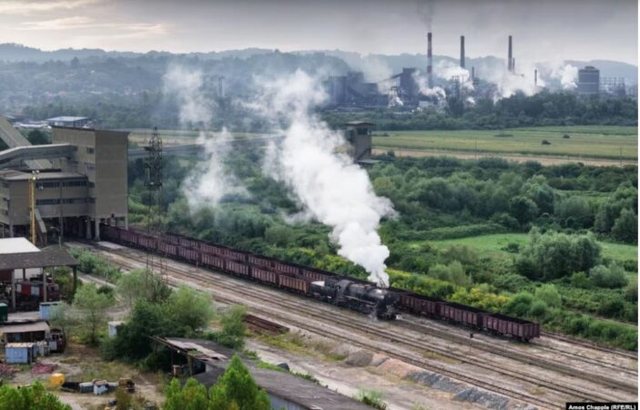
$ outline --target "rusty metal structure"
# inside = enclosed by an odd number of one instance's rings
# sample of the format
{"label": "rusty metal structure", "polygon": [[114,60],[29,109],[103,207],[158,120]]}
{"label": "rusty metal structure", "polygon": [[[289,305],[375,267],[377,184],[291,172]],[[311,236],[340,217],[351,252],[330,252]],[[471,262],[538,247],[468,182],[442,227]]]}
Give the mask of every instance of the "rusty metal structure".
{"label": "rusty metal structure", "polygon": [[[163,168],[163,151],[162,140],[158,132],[157,127],[154,127],[150,137],[144,149],[147,155],[144,161],[145,175],[145,185],[149,194],[149,200],[147,220],[147,230],[150,235],[157,235],[162,233],[162,214],[161,210],[162,206]],[[155,261],[153,252],[147,252],[146,268],[152,271],[156,270],[162,275],[164,271],[164,267],[161,259]]]}
{"label": "rusty metal structure", "polygon": [[[347,281],[353,284],[364,286],[371,286],[370,282],[350,278],[331,272],[291,263],[180,235],[168,233],[153,236],[143,232],[105,226],[102,232],[108,240],[126,246],[140,249],[215,271],[221,272],[312,298],[319,298],[313,290],[320,282]],[[471,307],[438,299],[425,297],[402,289],[389,288],[380,290],[394,296],[399,310],[484,332],[526,341],[540,336],[540,324],[529,321],[492,313]],[[327,302],[362,312],[362,302],[350,297],[352,303],[342,304],[334,300],[320,299]]]}

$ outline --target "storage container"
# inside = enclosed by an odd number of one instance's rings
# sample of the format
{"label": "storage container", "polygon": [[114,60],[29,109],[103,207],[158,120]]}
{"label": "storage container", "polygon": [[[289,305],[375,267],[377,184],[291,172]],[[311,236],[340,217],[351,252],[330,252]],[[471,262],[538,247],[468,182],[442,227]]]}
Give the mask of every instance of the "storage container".
{"label": "storage container", "polygon": [[5,346],[5,362],[9,364],[29,364],[33,362],[33,343],[10,343]]}
{"label": "storage container", "polygon": [[41,304],[40,302],[39,313],[40,319],[45,320],[50,320],[52,312],[55,308],[61,304],[61,302],[42,302]]}

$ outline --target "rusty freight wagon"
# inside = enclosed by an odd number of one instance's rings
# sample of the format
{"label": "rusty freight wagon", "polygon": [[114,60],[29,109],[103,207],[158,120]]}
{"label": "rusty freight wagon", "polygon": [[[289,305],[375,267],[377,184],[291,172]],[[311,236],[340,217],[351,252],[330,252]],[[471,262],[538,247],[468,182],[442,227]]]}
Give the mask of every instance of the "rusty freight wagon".
{"label": "rusty freight wagon", "polygon": [[485,314],[483,317],[483,328],[492,333],[500,335],[508,336],[525,341],[529,341],[529,340],[540,336],[540,326],[539,324],[499,314]]}

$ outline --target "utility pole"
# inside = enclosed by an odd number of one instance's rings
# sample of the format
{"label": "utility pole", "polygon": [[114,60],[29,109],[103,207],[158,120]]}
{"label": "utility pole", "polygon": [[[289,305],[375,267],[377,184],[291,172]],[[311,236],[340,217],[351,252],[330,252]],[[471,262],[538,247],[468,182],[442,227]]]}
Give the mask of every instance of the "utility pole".
{"label": "utility pole", "polygon": [[[152,134],[147,144],[144,148],[147,152],[147,157],[144,164],[146,173],[145,184],[148,190],[150,198],[148,212],[147,228],[150,235],[161,235],[162,215],[161,209],[162,205],[163,164],[162,140],[158,133],[157,127],[154,127]],[[152,270],[154,264],[152,255],[148,251],[146,266],[148,270]],[[160,261],[159,271],[162,276],[163,274],[162,258]],[[154,210],[154,205],[158,208]]]}
{"label": "utility pole", "polygon": [[39,171],[33,169],[32,175],[29,182],[29,188],[30,210],[30,228],[31,240],[33,244],[37,246],[36,216],[36,185],[38,177]]}

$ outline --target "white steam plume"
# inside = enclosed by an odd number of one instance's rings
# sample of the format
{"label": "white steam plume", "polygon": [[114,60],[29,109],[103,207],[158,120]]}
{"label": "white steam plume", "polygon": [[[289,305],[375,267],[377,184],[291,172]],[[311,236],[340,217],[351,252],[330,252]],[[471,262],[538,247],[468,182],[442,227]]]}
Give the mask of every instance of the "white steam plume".
{"label": "white steam plume", "polygon": [[575,89],[577,86],[576,82],[578,75],[578,68],[570,64],[561,64],[557,65],[551,66],[550,73],[550,78],[553,79],[559,80],[561,85],[562,89],[569,90]]}
{"label": "white steam plume", "polygon": [[202,71],[198,69],[192,69],[179,65],[174,64],[169,67],[163,78],[163,86],[165,94],[175,95],[179,106],[179,115],[180,123],[184,124],[193,123],[206,123],[210,120],[213,109],[211,102],[205,98],[202,92],[203,80]]}
{"label": "white steam plume", "polygon": [[340,255],[361,266],[370,274],[369,280],[385,287],[390,285],[384,262],[390,254],[388,248],[382,244],[377,231],[381,217],[394,215],[392,203],[388,199],[376,196],[367,174],[346,155],[337,153],[338,149],[346,143],[342,134],[331,130],[309,110],[327,98],[318,81],[299,70],[291,76],[263,84],[265,95],[264,103],[261,109],[272,118],[284,119],[287,124],[282,131],[284,138],[279,146],[271,145],[264,168],[274,178],[283,182],[290,188],[306,211],[315,219],[332,228],[331,239],[338,244]]}
{"label": "white steam plume", "polygon": [[206,205],[215,206],[225,197],[231,196],[242,197],[249,197],[248,191],[234,175],[227,173],[224,167],[224,159],[229,152],[233,136],[224,128],[220,134],[201,132],[197,140],[197,144],[202,144],[204,151],[204,161],[198,164],[184,181],[182,187],[191,210],[194,210]]}
{"label": "white steam plume", "polygon": [[460,87],[465,90],[472,91],[474,88],[470,73],[467,69],[460,67],[460,65],[449,60],[440,60],[435,67],[435,75],[448,81],[456,79],[460,82]]}
{"label": "white steam plume", "polygon": [[212,118],[215,106],[203,93],[203,76],[200,70],[178,65],[171,65],[163,78],[163,89],[166,94],[175,96],[178,102],[180,123],[184,126],[192,124],[199,124],[202,128],[196,143],[202,144],[205,161],[197,165],[183,183],[182,188],[188,201],[190,209],[194,210],[205,205],[216,205],[227,195],[247,196],[248,192],[234,176],[225,173],[223,161],[229,148],[229,144],[233,138],[225,129],[219,134],[207,132],[206,128]]}

